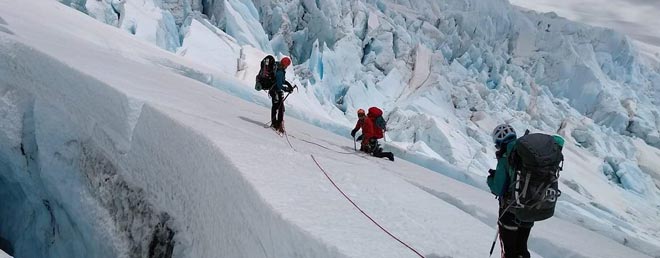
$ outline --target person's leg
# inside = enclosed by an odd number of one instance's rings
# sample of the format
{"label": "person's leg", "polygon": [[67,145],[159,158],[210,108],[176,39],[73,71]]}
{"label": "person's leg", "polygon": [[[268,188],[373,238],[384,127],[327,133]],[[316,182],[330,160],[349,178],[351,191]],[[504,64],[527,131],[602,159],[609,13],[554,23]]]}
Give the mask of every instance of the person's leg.
{"label": "person's leg", "polygon": [[534,224],[530,225],[526,225],[522,224],[519,228],[517,236],[518,250],[517,252],[521,257],[526,258],[530,258],[530,253],[528,249],[527,243],[531,232],[531,226]]}
{"label": "person's leg", "polygon": [[383,158],[387,158],[391,161],[395,160],[394,159],[393,154],[390,152],[383,152],[381,147],[375,147],[377,148],[373,149],[372,154],[374,157]]}
{"label": "person's leg", "polygon": [[502,250],[502,258],[518,258],[518,233],[519,227],[515,222],[515,218],[513,214],[507,211],[501,218],[498,224],[500,239]]}
{"label": "person's leg", "polygon": [[379,158],[388,158],[390,161],[394,161],[394,158],[393,153],[389,152],[383,152],[382,146],[381,148],[379,143],[378,140],[374,139],[371,143],[372,151],[372,155]]}
{"label": "person's leg", "polygon": [[[363,139],[361,143],[361,147],[360,150],[367,153],[371,155],[373,155],[373,152],[372,139]],[[363,135],[361,135],[364,137],[367,137]]]}
{"label": "person's leg", "polygon": [[394,156],[392,152],[383,152],[383,156],[384,154],[386,158],[387,157],[390,161],[394,161]]}
{"label": "person's leg", "polygon": [[281,127],[282,124],[284,112],[284,105],[282,102],[283,98],[283,94],[282,92],[278,92],[277,94],[279,101],[278,100],[277,112],[278,110],[277,119],[278,123]]}
{"label": "person's leg", "polygon": [[382,158],[387,158],[391,161],[395,160],[394,159],[393,154],[390,152],[375,151],[372,155],[375,157]]}
{"label": "person's leg", "polygon": [[517,230],[512,230],[508,228],[501,225],[499,227],[500,235],[500,239],[502,250],[502,258],[519,258],[516,252],[517,246],[516,244]]}
{"label": "person's leg", "polygon": [[273,89],[269,91],[269,95],[271,98],[271,105],[272,103],[271,112],[271,126],[275,128],[278,128],[279,126],[278,122],[276,118],[277,110],[279,106],[279,103],[278,96]]}

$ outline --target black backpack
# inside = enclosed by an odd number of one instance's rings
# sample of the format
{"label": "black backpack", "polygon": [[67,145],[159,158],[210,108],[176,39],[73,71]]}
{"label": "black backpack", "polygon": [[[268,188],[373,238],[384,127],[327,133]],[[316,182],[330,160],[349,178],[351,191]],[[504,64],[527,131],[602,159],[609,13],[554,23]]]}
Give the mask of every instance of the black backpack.
{"label": "black backpack", "polygon": [[270,90],[275,83],[275,70],[276,64],[275,59],[272,55],[268,55],[261,61],[260,70],[256,77],[255,90],[259,91],[260,90]]}
{"label": "black backpack", "polygon": [[558,187],[558,183],[559,173],[562,169],[563,165],[562,147],[555,141],[554,137],[546,134],[534,133],[520,137],[509,155],[509,162],[513,167],[514,174],[513,179],[509,187],[510,191],[506,199],[510,211],[515,215],[518,220],[528,222],[539,221],[547,219],[553,216],[557,200],[561,193]]}

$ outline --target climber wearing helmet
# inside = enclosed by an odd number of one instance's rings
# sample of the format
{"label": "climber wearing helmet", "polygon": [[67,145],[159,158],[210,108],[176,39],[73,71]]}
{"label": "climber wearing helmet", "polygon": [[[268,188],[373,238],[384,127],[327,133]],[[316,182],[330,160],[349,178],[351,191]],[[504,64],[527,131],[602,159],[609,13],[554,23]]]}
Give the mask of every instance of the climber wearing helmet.
{"label": "climber wearing helmet", "polygon": [[498,161],[496,170],[489,170],[489,175],[487,179],[487,183],[491,190],[499,199],[499,213],[498,226],[503,258],[516,258],[520,257],[525,258],[529,258],[530,254],[527,247],[527,242],[532,228],[534,224],[533,222],[525,222],[518,220],[514,214],[509,210],[507,210],[504,195],[509,192],[509,187],[511,179],[508,172],[510,166],[509,159],[510,152],[516,144],[517,136],[516,132],[512,126],[508,124],[501,124],[496,126],[492,133],[492,138],[496,148],[496,157]]}
{"label": "climber wearing helmet", "polygon": [[275,78],[275,87],[273,87],[269,90],[269,94],[271,98],[272,105],[271,110],[271,127],[280,132],[284,132],[283,117],[285,110],[283,102],[283,92],[285,91],[289,93],[293,92],[293,86],[285,79],[286,73],[286,68],[291,65],[291,59],[285,55],[276,65]]}

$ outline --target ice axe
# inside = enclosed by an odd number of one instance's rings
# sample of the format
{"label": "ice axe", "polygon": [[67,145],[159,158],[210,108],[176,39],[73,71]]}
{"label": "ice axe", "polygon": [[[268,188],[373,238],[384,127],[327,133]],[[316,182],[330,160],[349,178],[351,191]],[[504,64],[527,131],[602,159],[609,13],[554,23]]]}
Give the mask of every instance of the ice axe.
{"label": "ice axe", "polygon": [[489,254],[489,257],[491,257],[494,249],[494,247],[497,241],[498,236],[500,232],[499,223],[501,219],[509,209],[515,203],[511,203],[501,212],[501,216],[500,214],[497,221],[498,222],[496,226],[497,228],[496,234],[491,246]]}
{"label": "ice axe", "polygon": [[496,232],[496,234],[491,246],[489,254],[489,257],[491,257],[493,253],[494,248],[499,234],[499,228]]}
{"label": "ice axe", "polygon": [[[285,104],[284,103],[284,102],[292,92],[293,91],[287,93],[287,94],[282,100],[280,104],[281,105]],[[296,89],[296,92],[298,92],[298,87],[299,86],[295,85],[294,84],[293,89]]]}

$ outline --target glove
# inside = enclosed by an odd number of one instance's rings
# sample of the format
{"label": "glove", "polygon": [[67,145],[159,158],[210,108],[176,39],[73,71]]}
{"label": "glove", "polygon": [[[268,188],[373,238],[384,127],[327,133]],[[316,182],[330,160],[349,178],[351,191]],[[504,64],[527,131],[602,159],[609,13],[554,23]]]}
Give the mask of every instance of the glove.
{"label": "glove", "polygon": [[488,174],[489,172],[489,176],[487,177],[491,178],[489,177],[494,177],[496,170],[490,169],[489,168]]}
{"label": "glove", "polygon": [[355,137],[355,133],[356,135],[357,129],[356,131],[355,129],[351,131],[351,135],[354,139]]}
{"label": "glove", "polygon": [[287,86],[289,87],[284,88],[284,91],[288,93],[291,93],[293,91],[293,87],[291,86]]}

